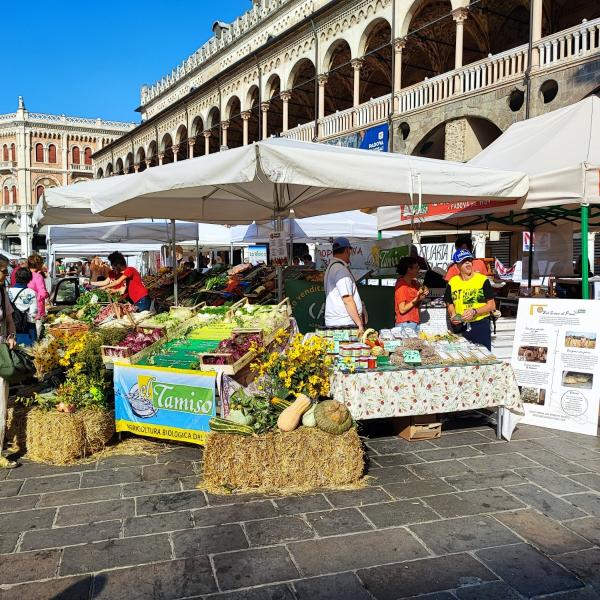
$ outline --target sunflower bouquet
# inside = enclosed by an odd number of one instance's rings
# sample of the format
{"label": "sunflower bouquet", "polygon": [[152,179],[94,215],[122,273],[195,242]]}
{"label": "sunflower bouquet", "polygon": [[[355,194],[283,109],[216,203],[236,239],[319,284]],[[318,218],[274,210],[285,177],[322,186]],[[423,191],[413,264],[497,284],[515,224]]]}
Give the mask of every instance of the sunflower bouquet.
{"label": "sunflower bouquet", "polygon": [[302,393],[312,398],[327,397],[330,392],[330,384],[329,379],[333,365],[333,360],[329,353],[332,349],[332,344],[324,338],[315,336],[307,338],[301,335],[295,335],[290,341],[289,345],[281,352],[271,351],[255,348],[257,359],[251,364],[251,368],[259,377],[258,386],[264,393],[284,398],[290,395]]}

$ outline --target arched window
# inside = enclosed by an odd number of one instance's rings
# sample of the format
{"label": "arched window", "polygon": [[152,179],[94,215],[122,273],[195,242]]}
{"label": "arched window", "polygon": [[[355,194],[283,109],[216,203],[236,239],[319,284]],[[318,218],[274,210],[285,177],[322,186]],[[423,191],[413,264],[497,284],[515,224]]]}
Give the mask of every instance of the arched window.
{"label": "arched window", "polygon": [[41,197],[44,192],[44,186],[42,185],[38,185],[36,188],[36,200],[38,203]]}
{"label": "arched window", "polygon": [[10,148],[11,150],[11,160],[14,162],[16,162],[16,147],[14,143],[12,143]]}
{"label": "arched window", "polygon": [[51,163],[56,163],[57,161],[56,151],[56,147],[53,143],[48,146],[48,162]]}
{"label": "arched window", "polygon": [[6,186],[4,186],[3,191],[3,204],[5,205],[9,205],[10,201],[9,194],[9,188]]}
{"label": "arched window", "polygon": [[72,150],[72,164],[80,164],[80,152],[79,148],[75,146]]}
{"label": "arched window", "polygon": [[38,162],[44,162],[44,151],[43,144],[39,143],[35,145],[35,161]]}
{"label": "arched window", "polygon": [[11,203],[13,204],[17,204],[17,189],[15,185],[14,184],[11,188]]}
{"label": "arched window", "polygon": [[2,160],[4,161],[8,161],[9,159],[9,154],[8,147],[5,143],[3,146]]}
{"label": "arched window", "polygon": [[87,165],[91,165],[92,163],[92,151],[90,147],[86,147],[84,151],[84,164]]}

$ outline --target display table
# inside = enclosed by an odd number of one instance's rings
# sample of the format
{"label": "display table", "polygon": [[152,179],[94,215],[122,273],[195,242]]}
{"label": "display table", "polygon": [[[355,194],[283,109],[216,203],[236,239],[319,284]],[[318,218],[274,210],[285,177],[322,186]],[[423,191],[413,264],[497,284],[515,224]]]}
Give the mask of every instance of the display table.
{"label": "display table", "polygon": [[349,373],[335,372],[331,378],[331,394],[336,400],[345,403],[356,420],[442,413],[493,407],[503,407],[517,414],[523,414],[523,406],[512,368],[508,363],[501,362],[493,364],[393,370]]}

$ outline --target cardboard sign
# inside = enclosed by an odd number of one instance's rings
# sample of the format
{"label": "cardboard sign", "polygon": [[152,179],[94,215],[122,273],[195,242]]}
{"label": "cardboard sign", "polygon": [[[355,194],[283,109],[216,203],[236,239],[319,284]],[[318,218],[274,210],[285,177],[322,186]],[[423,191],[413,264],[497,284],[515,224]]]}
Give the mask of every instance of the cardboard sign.
{"label": "cardboard sign", "polygon": [[403,350],[403,359],[405,363],[410,364],[421,364],[421,356],[419,350]]}

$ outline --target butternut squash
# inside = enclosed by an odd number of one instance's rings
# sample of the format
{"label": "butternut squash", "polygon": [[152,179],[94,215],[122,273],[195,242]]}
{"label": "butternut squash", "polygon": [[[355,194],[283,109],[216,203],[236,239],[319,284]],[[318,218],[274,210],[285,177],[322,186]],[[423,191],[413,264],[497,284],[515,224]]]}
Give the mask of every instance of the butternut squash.
{"label": "butternut squash", "polygon": [[281,413],[278,418],[277,425],[280,430],[284,432],[290,432],[297,428],[303,415],[311,406],[311,402],[309,398],[303,394],[298,394],[295,401]]}

